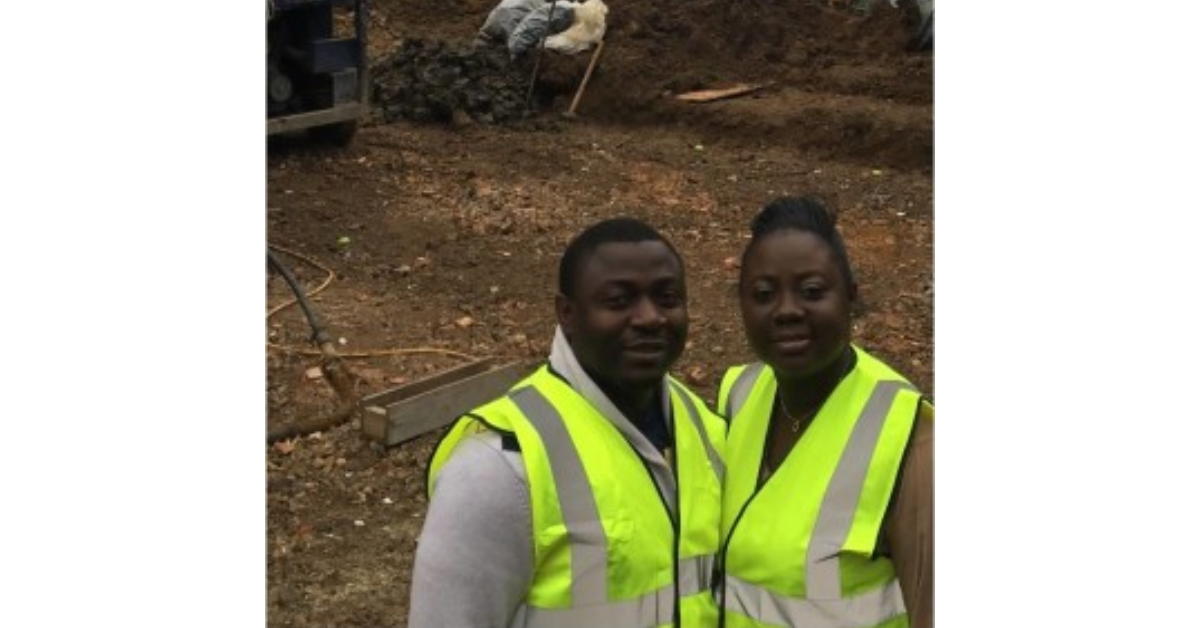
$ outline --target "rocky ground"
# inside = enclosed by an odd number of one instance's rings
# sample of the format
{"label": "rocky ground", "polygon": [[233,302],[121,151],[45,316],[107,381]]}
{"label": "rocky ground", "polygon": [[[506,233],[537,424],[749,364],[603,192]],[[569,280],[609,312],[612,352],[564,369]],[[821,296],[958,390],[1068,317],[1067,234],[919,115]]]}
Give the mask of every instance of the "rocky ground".
{"label": "rocky ground", "polygon": [[[688,264],[692,339],[675,371],[711,401],[723,367],[749,358],[734,309],[733,284],[748,219],[763,202],[781,193],[818,192],[834,201],[862,287],[863,302],[856,313],[856,340],[907,373],[922,389],[933,395],[933,52],[912,50],[912,11],[835,1],[638,3],[610,0],[605,48],[575,117],[564,117],[590,54],[544,57],[530,107],[525,101],[534,59],[509,61],[506,55],[471,43],[494,3],[477,0],[379,0],[372,3],[369,49],[375,78],[375,109],[348,146],[334,149],[291,136],[269,141],[266,168],[268,245],[307,290],[359,395],[374,395],[486,356],[502,362],[542,358],[550,345],[556,258],[571,235],[598,218],[625,213],[646,219],[674,240]],[[267,617],[269,626],[405,626],[412,555],[424,513],[424,469],[438,429],[389,448],[364,436],[360,413],[332,428],[267,444]],[[266,429],[273,433],[337,414],[342,402],[321,372],[309,325],[279,272],[267,272]],[[682,92],[726,87],[740,82],[761,87],[749,95],[704,103],[682,102]]]}

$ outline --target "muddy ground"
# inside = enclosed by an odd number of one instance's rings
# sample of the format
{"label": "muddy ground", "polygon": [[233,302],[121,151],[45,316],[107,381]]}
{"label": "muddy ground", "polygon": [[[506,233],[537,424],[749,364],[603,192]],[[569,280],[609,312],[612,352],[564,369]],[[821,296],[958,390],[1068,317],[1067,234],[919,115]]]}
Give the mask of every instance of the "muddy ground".
{"label": "muddy ground", "polygon": [[[529,113],[494,117],[445,91],[436,94],[451,105],[420,119],[404,106],[402,50],[466,50],[494,3],[482,0],[378,0],[372,3],[369,49],[377,80],[376,109],[348,146],[336,149],[293,136],[269,140],[266,167],[268,245],[302,283],[362,396],[382,392],[476,359],[534,360],[545,356],[551,340],[556,259],[571,235],[598,218],[629,213],[657,225],[677,244],[687,264],[692,322],[689,347],[674,371],[711,401],[723,367],[749,358],[732,298],[737,262],[749,218],[763,202],[782,193],[817,192],[834,201],[861,286],[855,340],[902,370],[933,396],[933,52],[912,50],[911,11],[836,1],[636,3],[610,0],[604,52],[574,118],[564,116],[590,55],[547,56]],[[412,555],[425,511],[424,468],[439,430],[388,448],[364,436],[359,413],[339,426],[266,445],[267,555],[266,609],[268,626],[405,626]],[[267,271],[266,430],[279,431],[338,411],[340,398],[319,371],[309,325],[279,273]],[[680,101],[677,94],[738,83],[763,86],[752,94],[702,104]],[[527,58],[503,70],[527,81],[532,65]]]}

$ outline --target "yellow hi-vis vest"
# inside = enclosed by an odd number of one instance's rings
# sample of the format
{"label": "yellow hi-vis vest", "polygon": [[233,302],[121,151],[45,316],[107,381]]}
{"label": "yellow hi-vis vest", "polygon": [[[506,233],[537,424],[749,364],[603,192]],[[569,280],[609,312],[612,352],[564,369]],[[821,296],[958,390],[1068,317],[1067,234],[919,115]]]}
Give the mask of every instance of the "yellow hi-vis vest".
{"label": "yellow hi-vis vest", "polygon": [[922,396],[901,375],[856,346],[856,367],[842,380],[773,475],[758,489],[758,478],[777,384],[772,369],[760,363],[732,367],[723,377],[716,406],[730,418],[726,479],[724,487],[718,597],[726,628],[781,626],[820,628],[907,627],[908,617],[891,559],[877,554],[877,540]]}
{"label": "yellow hi-vis vest", "polygon": [[519,444],[530,487],[534,549],[534,573],[532,585],[510,626],[534,628],[648,628],[662,626],[708,628],[716,626],[717,613],[712,591],[712,577],[718,543],[725,423],[694,394],[669,377],[674,434],[673,470],[678,486],[674,521],[645,462],[619,430],[568,384],[544,366],[499,398],[459,418],[435,451],[428,476],[431,497],[437,473],[459,442],[468,435],[488,429],[514,434]]}

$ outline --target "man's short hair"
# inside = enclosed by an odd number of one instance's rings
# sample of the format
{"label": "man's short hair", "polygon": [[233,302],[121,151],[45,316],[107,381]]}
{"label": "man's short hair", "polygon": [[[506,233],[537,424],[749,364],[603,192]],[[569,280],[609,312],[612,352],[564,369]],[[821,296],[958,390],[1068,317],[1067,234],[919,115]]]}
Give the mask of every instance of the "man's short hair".
{"label": "man's short hair", "polygon": [[639,219],[628,217],[617,217],[600,221],[592,225],[574,237],[566,248],[560,260],[558,280],[558,292],[568,298],[574,298],[577,276],[580,268],[599,246],[608,243],[634,243],[648,241],[662,242],[668,248],[683,267],[682,260],[675,248],[655,229]]}

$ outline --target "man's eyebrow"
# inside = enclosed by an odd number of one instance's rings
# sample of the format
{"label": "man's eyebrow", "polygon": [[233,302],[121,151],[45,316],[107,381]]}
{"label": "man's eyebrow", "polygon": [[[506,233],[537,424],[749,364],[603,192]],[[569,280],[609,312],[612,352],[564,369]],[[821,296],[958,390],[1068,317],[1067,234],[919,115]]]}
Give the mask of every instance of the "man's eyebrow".
{"label": "man's eyebrow", "polygon": [[610,279],[600,282],[597,286],[598,289],[632,289],[636,288],[636,283],[632,281],[623,279]]}
{"label": "man's eyebrow", "polygon": [[[664,284],[680,284],[684,283],[682,276],[674,275],[676,276],[667,276],[655,278],[648,281],[649,285],[656,286]],[[626,278],[613,278],[601,282],[601,285],[619,285],[635,287],[644,283],[638,280]]]}

